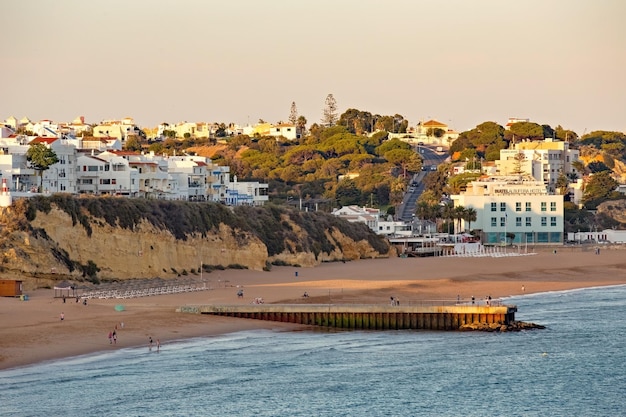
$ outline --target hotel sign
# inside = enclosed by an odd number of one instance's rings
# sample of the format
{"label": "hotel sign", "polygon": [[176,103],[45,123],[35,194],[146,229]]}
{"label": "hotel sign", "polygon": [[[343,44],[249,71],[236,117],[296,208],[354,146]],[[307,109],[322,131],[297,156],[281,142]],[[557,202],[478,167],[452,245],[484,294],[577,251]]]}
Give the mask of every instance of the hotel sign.
{"label": "hotel sign", "polygon": [[546,190],[542,188],[501,188],[494,190],[494,194],[509,195],[531,195],[546,194]]}

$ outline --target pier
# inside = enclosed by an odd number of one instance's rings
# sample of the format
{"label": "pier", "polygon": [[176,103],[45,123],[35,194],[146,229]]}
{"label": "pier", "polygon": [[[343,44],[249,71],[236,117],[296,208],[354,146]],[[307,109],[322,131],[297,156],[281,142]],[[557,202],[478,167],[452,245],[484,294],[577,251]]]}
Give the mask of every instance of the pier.
{"label": "pier", "polygon": [[509,325],[515,321],[516,306],[499,305],[495,306],[479,305],[423,306],[342,305],[300,304],[283,305],[279,304],[252,304],[250,305],[218,305],[186,306],[178,308],[178,312],[224,316],[301,324],[333,328],[356,330],[458,330],[461,326],[469,324],[490,324],[494,323]]}

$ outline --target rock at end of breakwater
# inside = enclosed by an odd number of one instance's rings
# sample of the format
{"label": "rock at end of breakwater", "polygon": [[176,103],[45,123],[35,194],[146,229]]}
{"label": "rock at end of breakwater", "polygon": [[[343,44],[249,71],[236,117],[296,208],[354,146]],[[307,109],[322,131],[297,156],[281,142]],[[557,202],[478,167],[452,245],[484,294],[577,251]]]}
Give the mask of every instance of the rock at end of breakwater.
{"label": "rock at end of breakwater", "polygon": [[515,321],[509,324],[495,323],[470,323],[459,326],[459,330],[464,331],[476,331],[499,332],[520,331],[524,330],[541,329],[545,329],[545,326],[533,323],[519,321]]}

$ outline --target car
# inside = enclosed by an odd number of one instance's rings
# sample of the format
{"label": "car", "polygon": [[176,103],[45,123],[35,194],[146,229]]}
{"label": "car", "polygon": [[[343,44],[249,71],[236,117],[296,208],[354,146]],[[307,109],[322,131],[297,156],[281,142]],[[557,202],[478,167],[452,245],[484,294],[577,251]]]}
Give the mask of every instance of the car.
{"label": "car", "polygon": [[409,192],[411,192],[411,193],[415,191],[415,188],[411,187],[410,189],[409,187]]}

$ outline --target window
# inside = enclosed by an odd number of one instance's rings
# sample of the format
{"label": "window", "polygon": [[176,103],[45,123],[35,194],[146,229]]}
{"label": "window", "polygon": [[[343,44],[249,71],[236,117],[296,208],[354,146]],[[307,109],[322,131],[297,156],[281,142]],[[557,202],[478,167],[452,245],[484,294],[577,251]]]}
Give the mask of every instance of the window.
{"label": "window", "polygon": [[526,212],[530,212],[531,210],[531,204],[530,202],[526,202],[525,205],[525,210]]}
{"label": "window", "polygon": [[506,217],[500,217],[500,225],[501,227],[505,227],[506,225]]}
{"label": "window", "polygon": [[495,217],[491,217],[491,225],[492,227],[496,227],[497,225],[497,218]]}
{"label": "window", "polygon": [[547,226],[547,217],[541,217],[541,226]]}
{"label": "window", "polygon": [[491,211],[493,212],[497,211],[497,203],[493,202],[491,202]]}
{"label": "window", "polygon": [[532,226],[532,222],[531,217],[526,217],[525,220],[525,226],[529,227]]}
{"label": "window", "polygon": [[522,225],[522,217],[516,217],[515,222],[517,227],[521,227]]}
{"label": "window", "polygon": [[515,205],[515,210],[516,212],[520,212],[521,210],[521,202],[516,202]]}
{"label": "window", "polygon": [[550,205],[550,211],[556,211],[557,207],[556,209],[556,202],[551,202]]}
{"label": "window", "polygon": [[506,211],[506,203],[502,202],[500,204],[500,211]]}
{"label": "window", "polygon": [[544,212],[547,210],[547,203],[545,202],[541,202],[541,211]]}
{"label": "window", "polygon": [[557,218],[553,216],[554,217],[550,217],[550,225],[552,226],[556,226],[557,224],[557,220],[556,220]]}

